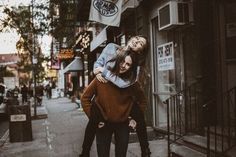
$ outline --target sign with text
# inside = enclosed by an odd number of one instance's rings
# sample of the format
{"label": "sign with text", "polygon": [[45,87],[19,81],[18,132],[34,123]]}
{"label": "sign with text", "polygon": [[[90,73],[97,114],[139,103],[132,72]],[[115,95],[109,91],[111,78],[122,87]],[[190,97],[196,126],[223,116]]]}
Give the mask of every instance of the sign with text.
{"label": "sign with text", "polygon": [[75,56],[74,55],[73,49],[61,49],[59,53],[57,54],[57,58],[61,60],[66,59],[71,59]]}
{"label": "sign with text", "polygon": [[17,114],[15,115],[11,115],[10,117],[10,121],[13,122],[19,122],[26,121],[26,115],[24,114]]}
{"label": "sign with text", "polygon": [[158,71],[173,70],[174,68],[174,49],[173,42],[168,42],[170,43],[167,43],[160,45],[157,47],[158,57]]}
{"label": "sign with text", "polygon": [[120,23],[122,8],[122,6],[123,0],[92,0],[91,3],[89,19],[90,21],[94,21],[99,22],[106,25],[119,27]]}

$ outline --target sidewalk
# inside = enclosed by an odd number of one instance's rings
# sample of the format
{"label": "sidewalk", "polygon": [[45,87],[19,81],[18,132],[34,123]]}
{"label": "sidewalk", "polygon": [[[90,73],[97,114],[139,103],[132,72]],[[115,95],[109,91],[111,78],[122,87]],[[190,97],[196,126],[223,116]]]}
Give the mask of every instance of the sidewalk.
{"label": "sidewalk", "polygon": [[[43,101],[43,105],[40,110],[46,109],[40,113],[47,113],[47,118],[44,119],[32,120],[33,141],[28,142],[24,142],[10,143],[8,137],[4,137],[7,139],[4,145],[0,149],[0,157],[60,157],[77,157],[81,151],[81,147],[83,139],[84,131],[88,120],[84,112],[78,109],[76,104],[71,102],[71,100],[67,98],[49,99],[49,101],[46,97]],[[151,157],[167,157],[167,145],[166,140],[154,140],[150,142],[150,148],[152,153]],[[140,150],[139,143],[130,143],[128,148],[127,157],[140,157]],[[91,157],[97,157],[96,151],[95,141],[91,150]],[[112,143],[111,148],[111,157],[114,157],[114,146]]]}

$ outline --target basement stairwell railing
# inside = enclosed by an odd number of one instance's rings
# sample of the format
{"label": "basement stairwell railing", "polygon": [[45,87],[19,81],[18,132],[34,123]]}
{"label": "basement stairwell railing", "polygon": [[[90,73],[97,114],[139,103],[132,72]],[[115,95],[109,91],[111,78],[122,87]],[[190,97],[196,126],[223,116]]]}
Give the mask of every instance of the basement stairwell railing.
{"label": "basement stairwell railing", "polygon": [[204,113],[207,121],[206,125],[207,135],[207,157],[213,156],[218,157],[222,157],[227,156],[227,154],[235,145],[236,147],[236,87],[234,87],[219,95],[214,99],[203,105]]}
{"label": "basement stairwell railing", "polygon": [[192,134],[203,134],[204,131],[203,122],[204,119],[202,115],[202,107],[204,99],[204,91],[202,90],[204,85],[203,83],[204,78],[192,84],[183,90],[174,95],[169,98],[164,102],[167,106],[167,127],[168,137],[167,135],[168,141],[168,156],[170,156],[171,152],[170,147],[172,143],[174,143],[180,139],[184,136],[191,133]]}
{"label": "basement stairwell railing", "polygon": [[171,144],[175,143],[179,143],[179,141],[183,140],[183,137],[189,135],[199,135],[204,138],[205,143],[201,148],[203,149],[202,153],[206,154],[207,157],[225,157],[236,144],[236,87],[232,88],[225,92],[220,94],[216,94],[215,96],[210,98],[206,98],[205,90],[202,90],[205,88],[202,80],[194,83],[188,87],[167,99],[165,103],[167,106],[167,112],[168,152],[168,156],[171,157]]}

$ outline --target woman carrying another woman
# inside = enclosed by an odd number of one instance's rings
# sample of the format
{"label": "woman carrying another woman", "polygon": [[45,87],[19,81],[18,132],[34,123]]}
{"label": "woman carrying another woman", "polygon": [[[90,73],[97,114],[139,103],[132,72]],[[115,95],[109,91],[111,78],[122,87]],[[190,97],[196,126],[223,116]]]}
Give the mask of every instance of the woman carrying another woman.
{"label": "woman carrying another woman", "polygon": [[[114,67],[115,62],[110,61],[118,55],[120,51],[117,50],[122,47],[113,43],[109,43],[103,50],[101,54],[97,60],[94,64],[94,73],[99,81],[103,83],[107,83],[108,81],[120,88],[126,88],[130,86],[135,83],[138,79],[124,79],[117,76],[108,69],[108,67]],[[147,137],[146,123],[145,122],[144,114],[138,105],[133,105],[131,112],[131,116],[137,123],[136,130],[140,144],[141,148],[141,157],[150,157],[150,152],[149,145]],[[101,117],[97,105],[92,105],[91,110],[91,116],[89,117],[89,121],[86,127],[83,144],[82,147],[82,151],[79,157],[90,157],[90,151],[93,141],[95,137],[96,130],[98,126],[99,117]],[[143,65],[145,60],[147,45],[147,40],[144,36],[137,36],[131,37],[127,44],[123,49],[126,50],[132,51],[136,58],[137,58],[138,66]],[[137,76],[140,70],[137,69]]]}
{"label": "woman carrying another woman", "polygon": [[[116,86],[111,82],[105,83],[101,83],[96,77],[89,85],[85,90],[81,98],[81,102],[84,110],[87,116],[90,117],[90,109],[92,104],[97,106],[100,113],[102,117],[100,120],[98,128],[96,131],[96,137],[98,157],[109,157],[110,151],[110,146],[113,133],[115,137],[115,157],[126,157],[127,150],[128,146],[129,132],[129,119],[131,108],[135,101],[139,106],[142,111],[144,111],[146,107],[146,100],[143,92],[139,86],[137,82],[126,88],[120,88]],[[109,71],[115,76],[119,77],[125,80],[133,82],[136,78],[137,72],[137,64],[136,55],[132,52],[128,50],[120,49],[118,55],[113,59],[108,62],[115,64],[111,67],[108,67]]]}

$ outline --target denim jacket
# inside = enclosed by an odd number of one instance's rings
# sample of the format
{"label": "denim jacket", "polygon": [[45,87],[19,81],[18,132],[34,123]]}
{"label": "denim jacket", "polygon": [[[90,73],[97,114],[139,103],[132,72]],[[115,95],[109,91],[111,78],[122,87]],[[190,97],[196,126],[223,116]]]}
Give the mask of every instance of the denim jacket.
{"label": "denim jacket", "polygon": [[98,67],[104,67],[104,70],[102,74],[103,77],[114,84],[120,88],[124,88],[128,87],[134,83],[134,82],[129,81],[121,79],[121,78],[112,74],[107,68],[108,67],[113,67],[115,63],[107,62],[114,58],[117,54],[117,50],[120,46],[113,43],[109,43],[103,50],[101,54],[98,58],[96,62],[94,64],[94,69],[96,69]]}

